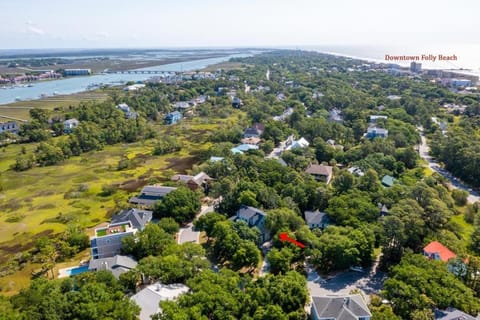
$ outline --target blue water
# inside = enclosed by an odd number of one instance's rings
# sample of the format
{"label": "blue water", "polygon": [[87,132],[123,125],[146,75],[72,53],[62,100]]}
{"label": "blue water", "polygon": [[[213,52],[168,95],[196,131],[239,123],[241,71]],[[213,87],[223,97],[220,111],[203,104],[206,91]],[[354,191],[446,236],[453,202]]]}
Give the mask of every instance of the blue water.
{"label": "blue water", "polygon": [[[144,74],[101,74],[92,76],[80,77],[73,77],[65,79],[39,82],[33,83],[33,87],[14,87],[6,89],[0,89],[0,104],[5,104],[13,102],[17,99],[24,100],[28,100],[39,99],[42,95],[51,96],[55,94],[69,94],[87,91],[89,85],[96,84],[119,84],[131,81],[145,81],[154,75]],[[217,63],[223,62],[235,57],[244,57],[251,56],[251,54],[234,54],[223,57],[204,59],[168,64],[145,68],[145,70],[153,70],[169,72],[186,71],[198,70]]]}
{"label": "blue water", "polygon": [[80,274],[88,271],[88,265],[86,265],[82,266],[76,267],[66,271],[66,273],[70,276],[72,276]]}

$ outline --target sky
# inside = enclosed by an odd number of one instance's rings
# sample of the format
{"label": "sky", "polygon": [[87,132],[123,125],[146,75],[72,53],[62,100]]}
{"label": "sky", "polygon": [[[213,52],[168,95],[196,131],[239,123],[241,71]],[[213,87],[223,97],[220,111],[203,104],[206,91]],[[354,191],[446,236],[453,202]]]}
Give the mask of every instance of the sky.
{"label": "sky", "polygon": [[480,9],[480,1],[474,0],[398,0],[394,1],[380,0],[238,0],[92,0],[70,1],[66,0],[0,0],[0,49],[49,48],[209,47],[230,47],[251,46],[260,47],[338,45],[382,45],[389,46],[444,45],[474,45],[480,43],[480,20],[478,16]]}

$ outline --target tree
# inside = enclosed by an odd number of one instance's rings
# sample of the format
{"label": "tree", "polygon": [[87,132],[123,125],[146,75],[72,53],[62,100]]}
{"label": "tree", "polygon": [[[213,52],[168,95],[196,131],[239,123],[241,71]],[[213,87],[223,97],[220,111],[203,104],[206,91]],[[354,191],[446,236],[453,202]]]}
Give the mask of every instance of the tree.
{"label": "tree", "polygon": [[244,240],[240,242],[240,243],[236,251],[233,255],[232,260],[233,267],[238,270],[244,267],[249,268],[247,269],[252,269],[256,268],[259,263],[261,255],[260,251],[253,241]]}
{"label": "tree", "polygon": [[179,227],[178,223],[174,219],[170,217],[159,219],[158,226],[166,232],[173,235],[174,234],[175,234],[179,231]]}
{"label": "tree", "polygon": [[282,230],[289,231],[294,231],[298,229],[305,224],[304,220],[293,211],[291,209],[283,208],[279,208],[281,209],[276,209],[268,211],[266,221],[266,225],[272,234],[276,234],[277,232]]}
{"label": "tree", "polygon": [[461,206],[465,206],[468,202],[468,197],[469,193],[467,191],[458,189],[454,189],[452,192],[452,197],[454,200],[456,205]]}
{"label": "tree", "polygon": [[35,157],[37,161],[40,166],[47,166],[56,164],[61,161],[65,159],[62,151],[58,146],[52,145],[48,143],[42,142],[38,146],[35,152]]}
{"label": "tree", "polygon": [[152,255],[159,255],[170,245],[174,243],[173,237],[158,226],[157,224],[150,223],[145,226],[144,230],[138,232],[133,236],[129,236],[122,238],[122,253],[132,255],[138,259]]}
{"label": "tree", "polygon": [[154,208],[154,214],[156,218],[171,217],[177,222],[181,224],[193,220],[196,214],[201,208],[199,197],[196,193],[185,187],[181,187],[166,195],[163,200],[156,202]]}
{"label": "tree", "polygon": [[384,287],[386,298],[391,301],[396,314],[403,318],[413,319],[425,310],[431,310],[434,306],[440,309],[451,307],[457,308],[471,314],[477,314],[480,309],[480,304],[478,300],[471,289],[467,287],[451,273],[447,269],[446,265],[442,261],[430,260],[421,255],[411,254],[405,254],[400,264],[392,268],[390,277],[385,282]]}
{"label": "tree", "polygon": [[42,278],[34,280],[28,288],[23,290],[17,295],[12,298],[12,302],[15,308],[18,309],[23,319],[64,319],[68,320],[79,319],[119,319],[132,320],[137,319],[140,309],[128,297],[124,295],[118,282],[111,273],[103,271],[92,273],[86,273],[78,275],[74,278],[68,278],[64,280],[50,281]]}
{"label": "tree", "polygon": [[201,216],[200,218],[194,221],[194,225],[196,229],[201,231],[205,231],[207,235],[207,237],[211,237],[212,233],[214,227],[217,222],[226,220],[225,216],[222,215],[214,212],[213,212]]}
{"label": "tree", "polygon": [[292,261],[294,255],[291,249],[287,247],[279,249],[275,248],[272,248],[266,257],[270,265],[270,271],[274,274],[282,273],[284,274],[289,271]]}
{"label": "tree", "polygon": [[339,176],[334,179],[333,184],[334,188],[336,189],[337,193],[344,193],[348,191],[352,188],[353,188],[355,181],[355,177],[351,173],[347,171],[343,171]]}

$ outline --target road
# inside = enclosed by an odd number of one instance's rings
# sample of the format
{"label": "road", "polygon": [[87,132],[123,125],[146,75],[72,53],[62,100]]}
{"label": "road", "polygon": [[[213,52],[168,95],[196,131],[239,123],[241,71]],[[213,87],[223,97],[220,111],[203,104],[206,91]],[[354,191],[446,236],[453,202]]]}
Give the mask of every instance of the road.
{"label": "road", "polygon": [[[200,232],[194,230],[194,226],[192,221],[184,227],[179,229],[178,238],[178,244],[189,242],[199,243],[200,237]],[[196,216],[196,220],[197,219],[203,215],[214,211],[214,206],[212,205],[210,206],[202,206],[201,212]]]}
{"label": "road", "polygon": [[480,195],[474,190],[473,190],[451,174],[451,173],[444,169],[436,162],[432,158],[429,153],[429,148],[426,137],[424,135],[423,128],[418,126],[418,130],[421,138],[421,143],[419,147],[419,154],[421,158],[427,161],[429,169],[430,168],[444,177],[448,180],[449,184],[452,188],[466,191],[469,193],[468,200],[469,203],[474,203],[480,200]]}
{"label": "road", "polygon": [[359,290],[364,293],[364,296],[369,303],[369,295],[374,294],[378,294],[381,289],[386,278],[386,274],[378,270],[379,259],[371,267],[362,272],[350,271],[339,273],[332,277],[327,279],[322,279],[312,266],[307,265],[307,284],[309,291],[312,296],[338,295],[349,294],[353,290]]}

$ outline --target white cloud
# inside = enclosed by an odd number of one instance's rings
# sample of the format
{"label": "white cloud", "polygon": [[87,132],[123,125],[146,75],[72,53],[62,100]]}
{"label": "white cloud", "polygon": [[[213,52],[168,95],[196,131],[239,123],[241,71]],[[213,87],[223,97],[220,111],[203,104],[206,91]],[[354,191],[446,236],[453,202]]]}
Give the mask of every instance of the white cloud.
{"label": "white cloud", "polygon": [[29,33],[37,35],[42,36],[46,34],[46,32],[37,25],[35,24],[30,20],[29,19],[26,23],[27,27],[27,30]]}

